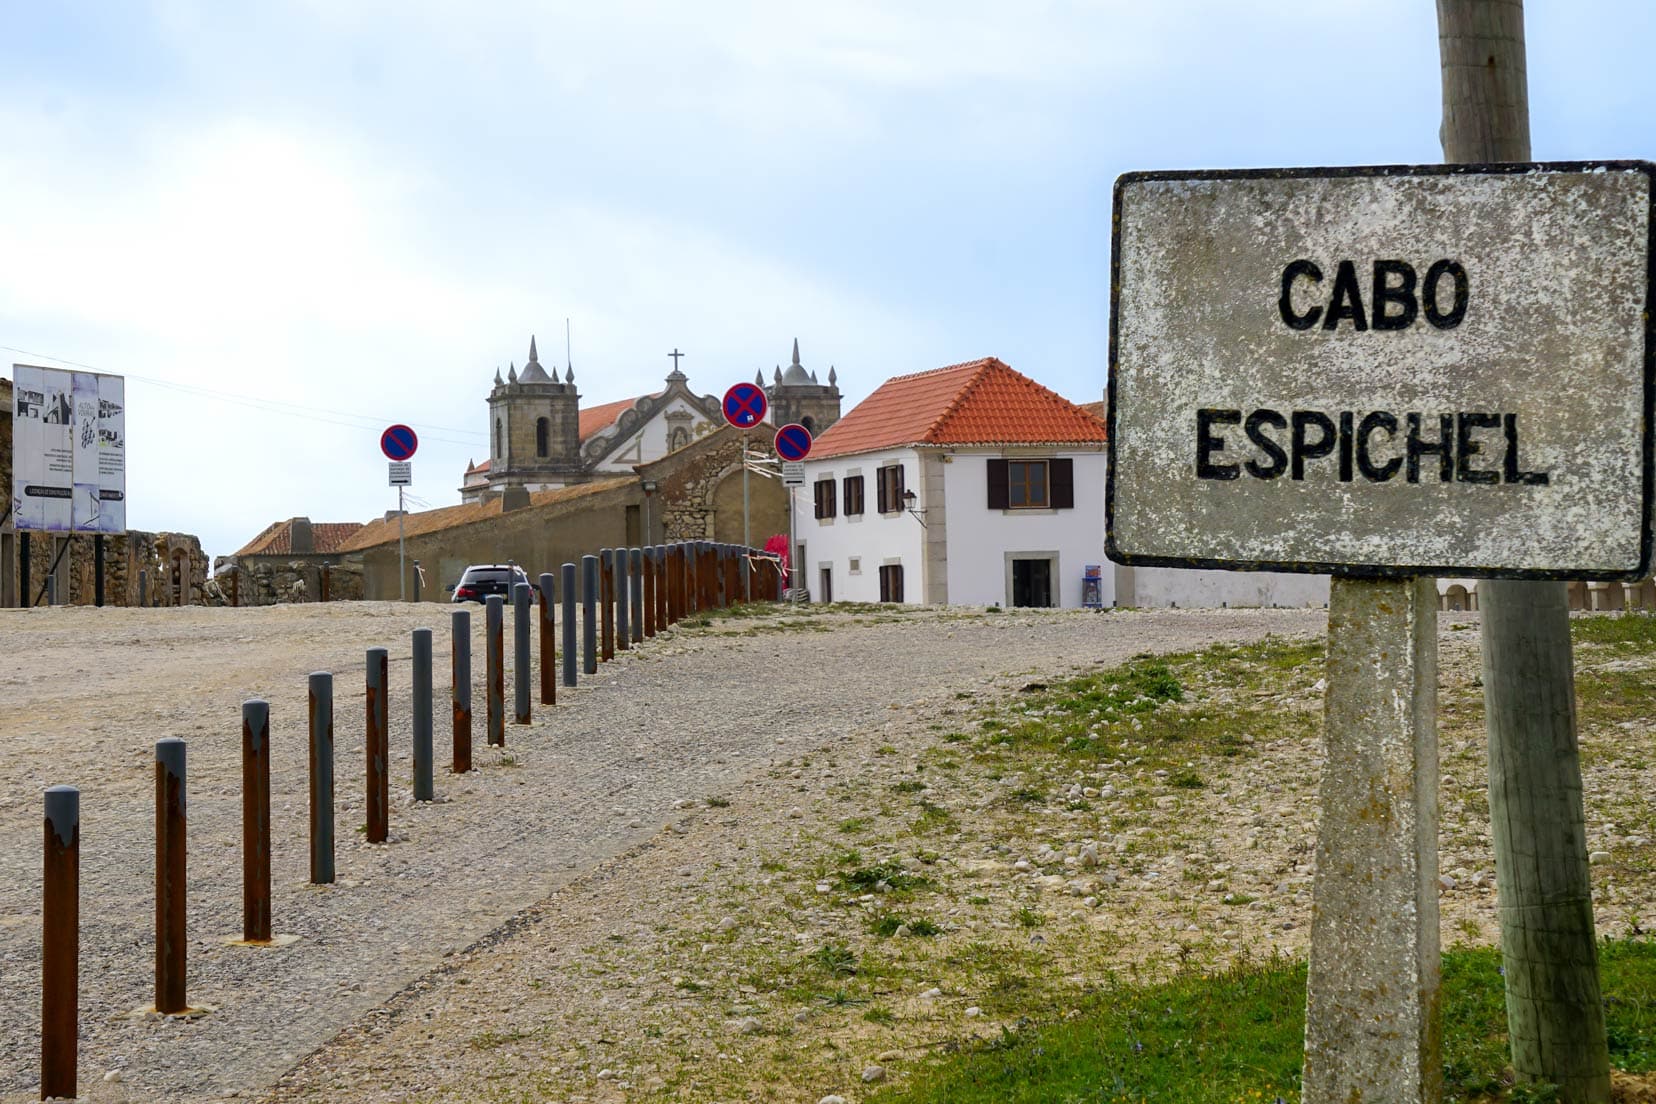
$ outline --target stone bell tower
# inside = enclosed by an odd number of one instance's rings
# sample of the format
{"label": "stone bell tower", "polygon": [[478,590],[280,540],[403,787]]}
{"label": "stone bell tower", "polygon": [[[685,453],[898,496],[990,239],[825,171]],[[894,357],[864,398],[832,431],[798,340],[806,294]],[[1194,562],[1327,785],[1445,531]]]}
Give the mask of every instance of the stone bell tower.
{"label": "stone bell tower", "polygon": [[587,481],[588,475],[579,457],[579,396],[573,381],[572,365],[561,382],[555,369],[549,374],[539,362],[535,339],[532,335],[527,363],[520,375],[512,365],[504,382],[497,371],[489,399],[490,464],[488,482],[491,491],[499,492],[512,485],[532,491]]}
{"label": "stone bell tower", "polygon": [[[837,384],[837,374],[831,365],[827,384],[819,384],[814,371],[808,373],[801,363],[797,338],[793,342],[792,361],[786,370],[778,368],[772,385],[766,389],[772,412],[772,420],[779,426],[790,423],[803,424],[815,437],[820,435],[839,419],[841,411],[841,396]],[[755,381],[764,386],[762,376]]]}

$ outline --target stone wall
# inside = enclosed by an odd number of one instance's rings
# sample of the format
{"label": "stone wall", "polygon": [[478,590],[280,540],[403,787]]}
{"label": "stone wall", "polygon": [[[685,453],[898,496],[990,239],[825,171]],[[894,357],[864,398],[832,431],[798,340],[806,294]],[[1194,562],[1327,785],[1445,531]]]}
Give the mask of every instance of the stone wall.
{"label": "stone wall", "polygon": [[213,604],[235,606],[258,606],[322,601],[325,593],[327,601],[361,600],[365,594],[361,561],[336,554],[284,557],[219,557],[214,564],[214,575],[209,587],[209,599]]}
{"label": "stone wall", "polygon": [[[688,449],[639,468],[641,476],[656,482],[655,508],[659,510],[666,540],[710,539],[728,543],[740,543],[743,535],[741,454],[744,442],[739,431],[722,429],[702,437]],[[754,475],[749,478],[749,527],[754,545],[761,546],[770,535],[787,532],[787,496],[778,479]],[[748,441],[753,451],[773,455],[769,435],[755,433]]]}
{"label": "stone wall", "polygon": [[[204,604],[207,600],[207,559],[196,536],[177,533],[149,533],[130,529],[127,533],[105,536],[105,604],[112,606],[166,606]],[[67,594],[60,588],[56,598],[60,604],[95,605],[96,589],[95,537],[88,534],[66,535],[37,532],[29,534],[29,591],[21,604],[46,604],[42,591],[59,549],[66,542],[57,578],[67,580]]]}

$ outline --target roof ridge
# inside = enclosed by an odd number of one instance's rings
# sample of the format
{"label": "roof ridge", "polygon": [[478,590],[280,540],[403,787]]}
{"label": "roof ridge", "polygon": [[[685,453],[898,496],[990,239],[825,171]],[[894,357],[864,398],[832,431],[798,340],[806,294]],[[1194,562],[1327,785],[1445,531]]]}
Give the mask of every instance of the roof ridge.
{"label": "roof ridge", "polygon": [[996,364],[1007,367],[996,358],[989,357],[977,362],[967,362],[976,366],[976,370],[956,393],[954,397],[941,413],[931,423],[919,438],[920,442],[926,442],[959,410]]}
{"label": "roof ridge", "polygon": [[940,374],[961,369],[986,366],[990,362],[998,362],[998,358],[990,356],[921,371],[891,377],[885,381],[886,384],[902,381],[907,381]]}

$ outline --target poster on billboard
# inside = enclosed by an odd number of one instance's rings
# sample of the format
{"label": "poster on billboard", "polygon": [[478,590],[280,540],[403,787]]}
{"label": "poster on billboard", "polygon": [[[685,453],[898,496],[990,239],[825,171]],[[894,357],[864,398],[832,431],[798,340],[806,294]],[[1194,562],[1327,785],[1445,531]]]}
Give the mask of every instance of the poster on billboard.
{"label": "poster on billboard", "polygon": [[56,532],[120,533],[125,531],[125,472],[124,379],[117,376],[13,364],[14,401],[12,514],[17,529]]}

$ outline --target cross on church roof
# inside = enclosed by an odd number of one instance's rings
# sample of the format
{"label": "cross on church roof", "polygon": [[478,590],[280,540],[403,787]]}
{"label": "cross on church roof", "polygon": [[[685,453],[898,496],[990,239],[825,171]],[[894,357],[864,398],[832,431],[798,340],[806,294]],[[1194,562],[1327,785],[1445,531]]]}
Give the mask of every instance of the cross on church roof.
{"label": "cross on church roof", "polygon": [[681,379],[685,378],[682,373],[679,366],[679,360],[682,356],[686,355],[679,351],[676,347],[669,355],[674,360],[674,368],[669,379]]}

